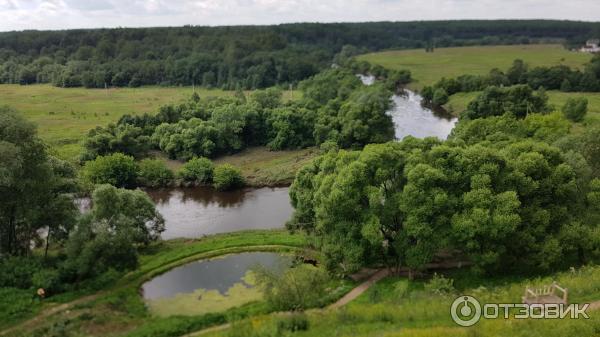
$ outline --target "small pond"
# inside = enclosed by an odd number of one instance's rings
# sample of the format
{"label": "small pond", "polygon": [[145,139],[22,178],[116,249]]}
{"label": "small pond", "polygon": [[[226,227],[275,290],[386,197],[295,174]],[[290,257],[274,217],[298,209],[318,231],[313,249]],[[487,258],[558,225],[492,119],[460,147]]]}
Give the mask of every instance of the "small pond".
{"label": "small pond", "polygon": [[143,296],[150,310],[157,315],[164,316],[179,314],[184,315],[198,315],[210,312],[218,312],[253,301],[260,300],[262,296],[260,291],[256,288],[251,268],[260,265],[274,271],[282,270],[291,265],[293,257],[270,252],[245,252],[247,253],[234,254],[208,260],[195,261],[173,269],[147,282],[142,286]]}
{"label": "small pond", "polygon": [[146,191],[156,204],[157,208],[166,220],[166,230],[162,234],[162,239],[169,239],[181,237],[190,238],[196,238],[206,235],[252,229],[262,229],[283,228],[293,211],[288,194],[289,188],[250,188],[234,191],[220,192],[208,187],[196,187],[192,188],[173,188]]}

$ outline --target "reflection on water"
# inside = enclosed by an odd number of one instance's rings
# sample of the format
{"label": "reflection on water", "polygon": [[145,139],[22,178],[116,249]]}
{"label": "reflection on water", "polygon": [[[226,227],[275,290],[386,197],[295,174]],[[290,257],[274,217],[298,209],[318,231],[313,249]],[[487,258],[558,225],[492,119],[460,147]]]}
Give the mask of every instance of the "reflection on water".
{"label": "reflection on water", "polygon": [[246,189],[234,191],[221,192],[207,187],[195,187],[193,188],[176,188],[153,190],[146,191],[156,204],[157,208],[166,220],[166,230],[162,234],[162,239],[170,239],[180,237],[196,238],[205,235],[249,229],[261,229],[282,228],[291,215],[293,210],[290,203],[288,192],[289,188],[272,188]]}
{"label": "reflection on water", "polygon": [[[409,90],[403,90],[402,94],[396,94],[391,97],[395,105],[387,112],[392,118],[395,128],[395,138],[400,140],[409,135],[417,138],[436,137],[442,140],[446,139],[457,121],[457,118],[450,115],[441,109],[439,111],[435,111],[422,105],[422,97],[419,95]],[[358,76],[365,85],[372,85],[375,81],[374,76],[358,74]]]}
{"label": "reflection on water", "polygon": [[395,126],[395,135],[396,139],[400,140],[409,135],[419,138],[429,137],[433,136],[443,140],[447,138],[458,119],[443,112],[437,112],[421,105],[422,98],[421,96],[409,90],[405,90],[405,94],[393,96],[394,106],[388,113],[392,118]]}
{"label": "reflection on water", "polygon": [[236,284],[242,282],[248,287],[251,287],[242,279],[253,266],[261,265],[271,270],[280,270],[291,265],[292,257],[269,252],[249,252],[233,255],[229,255],[219,258],[193,262],[173,269],[147,282],[142,286],[144,299],[149,300],[172,297],[184,293],[192,293],[198,289],[215,290],[223,295]]}

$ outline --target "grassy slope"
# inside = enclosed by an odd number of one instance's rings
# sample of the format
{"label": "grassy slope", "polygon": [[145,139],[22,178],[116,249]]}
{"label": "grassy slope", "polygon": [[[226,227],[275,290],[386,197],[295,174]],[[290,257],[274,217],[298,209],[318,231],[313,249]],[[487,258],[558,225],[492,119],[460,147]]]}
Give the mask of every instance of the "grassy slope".
{"label": "grassy slope", "polygon": [[562,64],[573,67],[580,67],[590,59],[591,55],[565,50],[561,45],[516,45],[512,46],[488,46],[470,47],[438,48],[432,53],[426,53],[423,49],[396,51],[388,51],[366,54],[357,58],[392,69],[409,69],[412,73],[415,82],[411,84],[412,88],[419,89],[423,86],[432,84],[443,77],[454,77],[464,74],[485,74],[494,68],[507,69],[512,64],[513,60],[518,58],[522,59],[532,67]]}
{"label": "grassy slope", "polygon": [[264,147],[257,147],[244,150],[237,154],[216,159],[214,164],[229,163],[240,168],[249,185],[256,186],[289,185],[293,180],[298,169],[299,169],[313,159],[320,152],[314,148],[298,150],[276,151],[270,151]]}
{"label": "grassy slope", "polygon": [[[290,185],[293,180],[298,169],[305,165],[319,154],[319,150],[315,148],[311,148],[296,150],[272,151],[265,147],[252,147],[232,155],[219,157],[214,160],[215,165],[228,163],[240,168],[247,184],[254,187],[271,186],[285,186]],[[164,154],[156,150],[152,155],[165,161],[168,167],[176,172],[183,165],[183,161],[170,159]]]}
{"label": "grassy slope", "polygon": [[[454,299],[461,294],[470,294],[483,303],[520,303],[520,298],[526,286],[536,287],[548,284],[555,280],[561,285],[569,289],[569,299],[571,303],[583,303],[600,299],[600,267],[587,267],[574,272],[559,273],[548,277],[532,279],[481,279],[465,273],[454,273],[448,276],[454,278],[456,290],[451,294],[438,294],[425,291],[423,281],[409,281],[405,278],[389,277],[374,286],[346,307],[337,311],[313,312],[309,314],[310,322],[308,331],[285,335],[303,337],[332,336],[352,336],[356,337],[379,336],[391,337],[396,336],[504,336],[508,337],[527,336],[596,336],[600,329],[600,317],[597,312],[590,314],[591,320],[528,320],[524,321],[499,319],[483,321],[471,328],[460,328],[450,319],[450,306]],[[264,316],[259,319],[253,319],[253,325],[258,330],[267,330],[278,320],[272,316]],[[206,336],[228,336],[232,331],[221,331]]]}
{"label": "grassy slope", "polygon": [[[156,326],[168,326],[174,329],[185,328],[185,324],[210,324],[214,318],[193,317],[180,320],[151,317],[145,308],[138,291],[142,283],[176,266],[200,259],[244,251],[284,251],[304,247],[306,243],[304,236],[291,234],[282,230],[263,230],[261,231],[250,231],[222,234],[194,240],[170,240],[150,246],[140,257],[140,266],[134,271],[130,272],[110,287],[98,294],[98,296],[61,312],[33,323],[21,325],[19,330],[12,331],[9,336],[30,336],[35,331],[48,334],[58,326],[67,326],[68,336],[88,335],[93,336],[120,336],[137,328],[150,329]],[[35,310],[51,308],[61,302],[69,301],[84,294],[64,294],[57,298],[60,302],[51,297],[42,305],[37,302]],[[18,322],[5,322],[0,316],[0,327],[5,327]],[[258,310],[250,305],[250,309],[241,310],[242,315],[247,310]],[[24,320],[33,316],[33,313],[27,317],[22,317]],[[218,315],[217,321],[224,318]]]}
{"label": "grassy slope", "polygon": [[[25,117],[37,124],[39,134],[59,156],[65,159],[72,159],[79,154],[81,147],[80,142],[87,131],[97,126],[102,126],[112,122],[116,122],[122,115],[127,114],[155,113],[160,105],[176,102],[191,95],[192,87],[157,87],[98,89],[72,88],[59,88],[48,85],[32,85],[28,86],[12,85],[0,85],[0,105],[9,105],[23,113]],[[216,96],[233,95],[234,91],[211,90],[196,88],[196,92],[201,96]],[[284,92],[284,99],[290,99],[290,92]],[[299,92],[294,92],[294,99],[298,96]]]}

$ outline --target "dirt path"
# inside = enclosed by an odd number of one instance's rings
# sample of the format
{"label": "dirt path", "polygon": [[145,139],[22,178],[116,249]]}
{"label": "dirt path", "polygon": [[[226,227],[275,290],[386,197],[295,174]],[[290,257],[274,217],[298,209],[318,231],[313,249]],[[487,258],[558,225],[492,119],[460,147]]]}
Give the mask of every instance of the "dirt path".
{"label": "dirt path", "polygon": [[355,299],[367,290],[374,284],[385,277],[389,275],[389,271],[386,267],[386,269],[382,269],[377,272],[364,282],[358,286],[353,289],[337,301],[329,306],[328,309],[336,309],[347,304],[351,301]]}
{"label": "dirt path", "polygon": [[[371,276],[365,281],[353,289],[337,301],[324,309],[313,309],[309,311],[330,310],[334,310],[347,304],[361,295],[373,285],[380,280],[389,275],[389,269],[381,269]],[[181,337],[192,337],[201,336],[212,332],[221,331],[229,328],[232,324],[228,323],[219,326],[215,326],[198,331],[187,334]],[[292,312],[277,312],[270,315],[284,315],[289,314]]]}
{"label": "dirt path", "polygon": [[34,325],[50,316],[66,310],[78,304],[83,303],[88,301],[92,301],[99,297],[103,293],[98,293],[86,296],[70,302],[50,307],[46,309],[43,309],[34,317],[17,325],[2,331],[0,331],[0,336],[8,336],[12,332],[18,329],[29,327]]}

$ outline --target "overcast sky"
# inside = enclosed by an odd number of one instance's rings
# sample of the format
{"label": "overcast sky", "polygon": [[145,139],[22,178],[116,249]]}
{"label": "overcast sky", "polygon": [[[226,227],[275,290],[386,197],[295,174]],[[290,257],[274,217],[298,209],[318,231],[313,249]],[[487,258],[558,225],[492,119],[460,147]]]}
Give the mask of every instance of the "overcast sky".
{"label": "overcast sky", "polygon": [[205,25],[271,24],[291,22],[323,22],[392,21],[455,19],[537,18],[600,21],[600,0],[0,0],[0,31],[32,29],[56,29],[102,27],[117,27]]}

